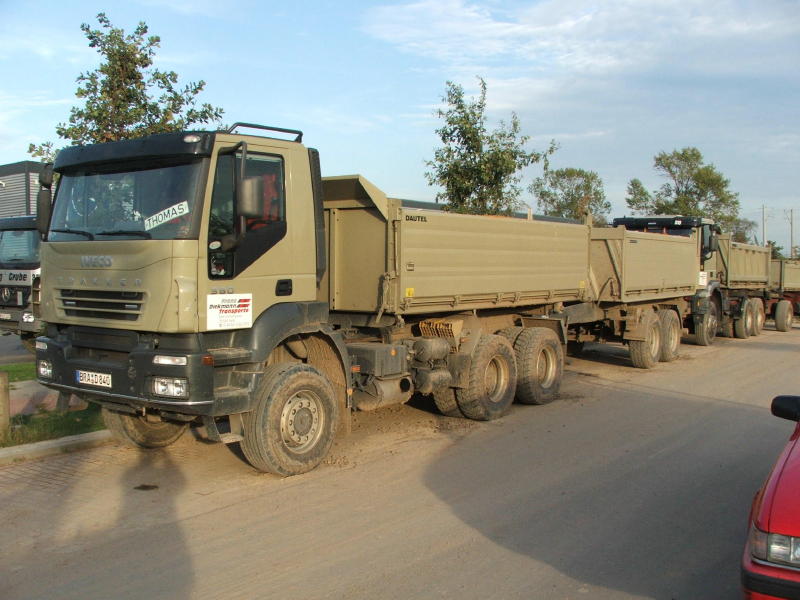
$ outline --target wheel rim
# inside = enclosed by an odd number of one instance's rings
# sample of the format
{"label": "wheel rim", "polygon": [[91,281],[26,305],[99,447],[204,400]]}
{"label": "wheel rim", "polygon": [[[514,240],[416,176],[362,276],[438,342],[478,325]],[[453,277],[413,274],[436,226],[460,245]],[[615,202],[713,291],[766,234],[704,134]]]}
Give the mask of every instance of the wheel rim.
{"label": "wheel rim", "polygon": [[295,452],[302,453],[314,447],[319,440],[323,432],[324,416],[322,402],[316,394],[306,389],[297,393],[288,400],[284,406],[281,415],[281,433],[284,444]]}
{"label": "wheel rim", "polygon": [[536,363],[536,369],[537,381],[542,388],[547,389],[551,387],[556,378],[557,366],[555,354],[552,348],[546,347],[539,352]]}
{"label": "wheel rim", "polygon": [[719,324],[717,313],[716,305],[712,303],[708,314],[707,323],[707,339],[713,339],[716,335]]}
{"label": "wheel rim", "polygon": [[676,352],[679,345],[679,338],[677,324],[673,320],[673,324],[669,328],[667,341],[670,352],[672,353]]}
{"label": "wheel rim", "polygon": [[749,305],[745,310],[745,328],[747,332],[751,332],[753,325],[753,313]]}
{"label": "wheel rim", "polygon": [[498,403],[502,401],[505,395],[505,391],[508,385],[508,381],[509,377],[508,368],[504,360],[497,356],[494,356],[487,366],[484,375],[484,388],[489,401],[493,403]]}
{"label": "wheel rim", "polygon": [[652,357],[657,359],[660,353],[660,334],[659,329],[656,325],[651,329],[651,333],[648,345],[649,352]]}

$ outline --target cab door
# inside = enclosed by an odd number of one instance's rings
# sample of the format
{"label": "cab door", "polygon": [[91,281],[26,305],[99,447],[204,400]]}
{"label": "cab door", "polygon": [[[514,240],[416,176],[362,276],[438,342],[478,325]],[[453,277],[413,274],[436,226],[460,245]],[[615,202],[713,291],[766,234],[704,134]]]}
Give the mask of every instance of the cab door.
{"label": "cab door", "polygon": [[[241,149],[220,148],[213,158],[210,190],[207,194],[208,217],[201,238],[205,251],[200,261],[199,294],[200,331],[208,331],[247,328],[267,309],[278,303],[315,300],[316,294],[313,255],[303,249],[303,237],[308,235],[306,191],[309,177],[302,164],[308,165],[305,153],[293,147],[248,142],[243,162]],[[244,217],[237,214],[235,199],[237,181],[257,179],[260,198],[260,210],[257,216]],[[308,240],[313,254],[313,236]]]}

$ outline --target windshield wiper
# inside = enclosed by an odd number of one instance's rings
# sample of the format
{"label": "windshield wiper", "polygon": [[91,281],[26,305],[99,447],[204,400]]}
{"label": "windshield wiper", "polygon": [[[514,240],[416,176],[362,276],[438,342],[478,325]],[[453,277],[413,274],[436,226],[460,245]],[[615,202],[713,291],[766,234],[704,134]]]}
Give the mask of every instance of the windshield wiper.
{"label": "windshield wiper", "polygon": [[86,236],[90,240],[94,240],[94,235],[88,231],[69,229],[51,229],[50,232],[74,234]]}
{"label": "windshield wiper", "polygon": [[99,232],[95,235],[106,235],[110,236],[127,235],[138,236],[142,237],[146,239],[152,239],[152,235],[148,231],[138,230],[121,230],[117,231],[109,231]]}

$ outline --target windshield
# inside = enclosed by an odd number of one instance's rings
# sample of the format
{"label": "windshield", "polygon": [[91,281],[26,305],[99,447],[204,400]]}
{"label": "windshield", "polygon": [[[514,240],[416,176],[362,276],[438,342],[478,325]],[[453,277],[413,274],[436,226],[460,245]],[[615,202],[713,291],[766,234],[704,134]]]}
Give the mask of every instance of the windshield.
{"label": "windshield", "polygon": [[124,171],[119,164],[108,167],[92,167],[63,173],[56,197],[47,241],[72,241],[80,239],[179,239],[196,238],[199,186],[203,161],[195,159],[190,162],[183,158],[180,162],[160,163],[155,167],[151,162],[138,168],[126,163]]}
{"label": "windshield", "polygon": [[40,237],[37,230],[6,230],[0,232],[0,263],[22,264],[29,263],[38,263],[39,259],[39,247]]}

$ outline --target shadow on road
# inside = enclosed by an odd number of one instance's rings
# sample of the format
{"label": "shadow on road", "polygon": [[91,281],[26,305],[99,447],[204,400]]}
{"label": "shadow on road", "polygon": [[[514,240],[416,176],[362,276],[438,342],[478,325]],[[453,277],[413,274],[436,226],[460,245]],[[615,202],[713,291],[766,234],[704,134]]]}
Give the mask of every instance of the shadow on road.
{"label": "shadow on road", "polygon": [[[0,514],[6,524],[0,570],[3,574],[2,598],[82,599],[93,598],[137,599],[151,597],[182,599],[191,597],[194,579],[193,565],[177,512],[177,499],[187,483],[182,471],[166,451],[130,451],[135,455],[125,453],[125,464],[103,464],[96,453],[84,452],[0,471],[0,496],[4,502]],[[86,480],[97,482],[98,488],[85,488]],[[105,471],[110,478],[97,477],[97,470]],[[3,475],[13,472],[16,478],[5,480]],[[117,449],[113,458],[119,460],[121,452]],[[94,470],[94,477],[83,477]],[[23,481],[18,478],[21,473],[27,476]]]}
{"label": "shadow on road", "polygon": [[[496,544],[550,566],[575,582],[648,598],[738,598],[738,567],[750,501],[788,436],[787,426],[762,409],[710,399],[687,398],[667,393],[642,396],[622,387],[601,386],[583,380],[577,391],[600,402],[586,402],[571,411],[543,411],[532,428],[523,427],[477,432],[449,450],[425,472],[425,485],[465,523]],[[559,598],[571,595],[546,588],[530,591],[529,598]]]}

